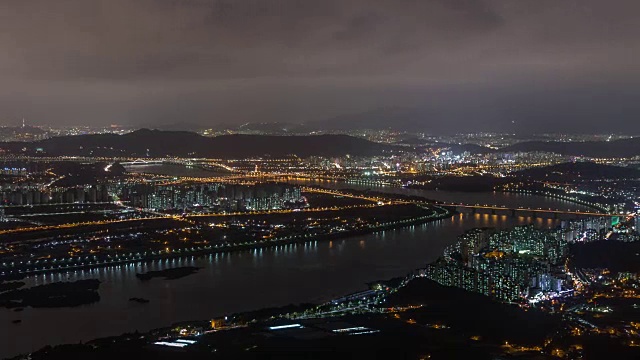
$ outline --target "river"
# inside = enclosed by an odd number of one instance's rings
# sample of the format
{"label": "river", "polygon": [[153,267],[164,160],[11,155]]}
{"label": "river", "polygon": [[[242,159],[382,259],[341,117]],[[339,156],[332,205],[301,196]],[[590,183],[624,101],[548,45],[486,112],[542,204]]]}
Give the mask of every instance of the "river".
{"label": "river", "polygon": [[[321,302],[337,296],[365,289],[366,282],[401,276],[434,260],[466,229],[483,226],[502,227],[533,223],[545,227],[557,226],[558,220],[483,214],[460,214],[450,218],[431,223],[329,242],[311,242],[267,249],[214,255],[197,258],[175,259],[58,274],[40,275],[27,278],[28,286],[58,281],[95,278],[102,280],[99,303],[72,308],[50,309],[27,308],[20,313],[0,308],[0,323],[6,335],[0,337],[0,358],[31,351],[46,345],[78,342],[135,331],[144,331],[181,321],[206,319],[230,313],[303,302]],[[397,188],[384,188],[383,190],[424,196],[439,200],[486,203],[515,207],[516,205],[560,209],[586,209],[581,206],[555,199],[535,196],[497,193],[463,193],[437,192]],[[187,265],[202,267],[198,273],[176,280],[154,279],[144,283],[135,277],[135,273]],[[141,297],[151,300],[147,305],[128,301],[130,297]],[[359,188],[348,184],[332,183],[333,188]],[[14,319],[22,319],[20,324],[11,324]]]}
{"label": "river", "polygon": [[232,175],[232,173],[223,171],[213,171],[194,166],[184,166],[176,164],[153,164],[149,165],[143,165],[125,166],[126,171],[151,174],[168,175],[184,177],[223,177]]}

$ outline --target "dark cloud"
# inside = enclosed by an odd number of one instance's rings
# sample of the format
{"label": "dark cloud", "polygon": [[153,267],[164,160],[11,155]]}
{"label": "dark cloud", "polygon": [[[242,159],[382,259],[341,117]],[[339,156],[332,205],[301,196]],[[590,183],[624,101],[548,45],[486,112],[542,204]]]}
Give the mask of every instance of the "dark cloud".
{"label": "dark cloud", "polygon": [[[0,119],[30,118],[39,123],[128,123],[181,122],[220,123],[254,121],[312,121],[347,113],[363,112],[383,106],[398,106],[424,110],[424,127],[451,131],[441,122],[456,123],[471,128],[495,129],[515,119],[526,123],[534,117],[570,128],[580,119],[595,129],[600,126],[592,115],[609,113],[620,126],[639,115],[630,95],[638,91],[640,64],[636,61],[640,45],[640,32],[635,15],[640,9],[640,3],[630,0],[608,2],[597,0],[326,0],[318,1],[294,0],[9,0],[0,3]],[[587,89],[588,96],[577,97],[575,93]]]}

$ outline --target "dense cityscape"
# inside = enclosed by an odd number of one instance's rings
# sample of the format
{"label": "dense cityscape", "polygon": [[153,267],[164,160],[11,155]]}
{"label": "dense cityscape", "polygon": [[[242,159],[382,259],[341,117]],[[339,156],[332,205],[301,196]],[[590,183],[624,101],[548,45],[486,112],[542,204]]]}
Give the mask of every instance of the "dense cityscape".
{"label": "dense cityscape", "polygon": [[[32,155],[28,147],[3,146],[0,273],[3,280],[0,301],[16,327],[29,326],[20,319],[32,309],[90,307],[101,302],[102,278],[89,275],[98,269],[155,264],[247,252],[254,256],[265,251],[338,242],[357,238],[470,216],[479,224],[497,224],[487,219],[516,219],[517,225],[464,228],[432,259],[394,279],[369,279],[368,290],[342,295],[322,303],[235,313],[210,312],[213,318],[149,331],[136,340],[125,334],[106,344],[101,340],[73,347],[31,348],[31,358],[90,355],[107,356],[114,351],[172,356],[206,357],[211,351],[235,358],[242,349],[257,349],[255,355],[285,351],[287,341],[293,341],[300,352],[318,341],[345,352],[360,343],[340,340],[343,335],[360,335],[389,340],[403,334],[431,337],[433,331],[447,345],[437,351],[430,345],[407,344],[407,354],[432,353],[447,357],[457,352],[487,356],[547,357],[573,359],[591,358],[605,345],[622,355],[636,356],[635,345],[639,343],[637,248],[640,243],[640,173],[635,158],[608,158],[568,155],[554,152],[498,150],[484,153],[445,143],[452,138],[429,136],[431,144],[393,145],[368,155],[325,156],[321,154],[224,158],[136,156],[126,141],[118,151],[122,156],[51,155],[47,143],[28,142],[39,149]],[[470,300],[499,312],[522,312],[501,324],[503,331],[475,329],[472,335],[457,319],[428,313],[433,301],[453,297]],[[200,272],[200,266],[152,266],[148,272],[135,270],[137,281],[180,281]],[[517,200],[524,197],[552,199],[558,207],[532,206]],[[173,132],[135,130],[118,136],[173,136]],[[530,314],[537,314],[539,323],[525,325],[531,333],[514,330]],[[486,135],[458,135],[479,148]],[[94,147],[91,135],[78,135],[84,149]],[[130,302],[148,306],[154,301],[142,296],[132,296]],[[546,135],[556,142],[566,141],[567,135]],[[222,338],[234,339],[228,346],[216,345]],[[53,275],[62,281],[39,281]],[[283,135],[294,138],[316,135]],[[495,201],[496,194],[506,197]],[[269,137],[268,133],[251,135]]]}
{"label": "dense cityscape", "polygon": [[319,359],[640,360],[640,92],[638,1],[584,0],[527,1],[495,0],[135,0],[25,0],[0,2],[0,330],[0,359],[22,360],[87,359]]}

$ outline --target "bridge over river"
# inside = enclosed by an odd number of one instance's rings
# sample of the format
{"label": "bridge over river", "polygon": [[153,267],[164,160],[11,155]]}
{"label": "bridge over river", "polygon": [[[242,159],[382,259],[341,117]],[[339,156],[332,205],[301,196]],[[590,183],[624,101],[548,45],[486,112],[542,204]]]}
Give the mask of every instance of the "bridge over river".
{"label": "bridge over river", "polygon": [[545,217],[559,218],[562,215],[568,215],[574,217],[579,216],[594,217],[608,217],[623,216],[625,215],[597,212],[596,210],[590,211],[586,210],[562,210],[554,209],[532,208],[524,208],[520,207],[516,208],[491,205],[472,205],[457,203],[439,203],[437,204],[457,209],[455,210],[463,213],[501,215],[518,216]]}
{"label": "bridge over river", "polygon": [[[613,217],[617,216],[624,217],[624,214],[616,214],[600,212],[586,208],[582,210],[561,209],[525,207],[512,207],[496,205],[478,204],[473,205],[469,204],[438,201],[433,202],[416,200],[407,200],[403,199],[394,201],[400,203],[407,202],[425,205],[433,204],[444,207],[452,208],[461,213],[501,215],[538,217],[547,217],[558,218],[562,215],[570,216],[573,218],[580,216],[589,217]],[[302,186],[303,191],[325,193],[338,196],[358,197],[373,201],[390,201],[385,197],[383,192],[375,195],[355,195],[350,192],[336,189],[317,188],[306,186]]]}
{"label": "bridge over river", "polygon": [[121,162],[121,165],[128,167],[137,166],[160,165],[180,165],[194,167],[200,167],[206,169],[219,168],[230,172],[237,173],[237,170],[219,161],[196,159],[188,159],[168,158],[146,159],[140,158],[134,160]]}

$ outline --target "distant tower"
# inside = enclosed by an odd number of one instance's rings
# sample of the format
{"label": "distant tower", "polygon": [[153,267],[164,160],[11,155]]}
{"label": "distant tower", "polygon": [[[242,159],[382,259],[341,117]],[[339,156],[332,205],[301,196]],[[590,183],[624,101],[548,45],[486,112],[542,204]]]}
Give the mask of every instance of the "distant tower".
{"label": "distant tower", "polygon": [[25,120],[23,117],[22,122],[22,128],[25,128],[26,124],[25,125]]}

